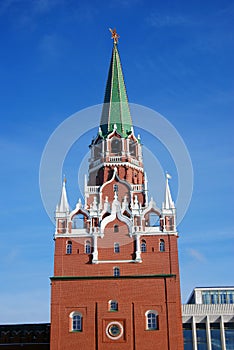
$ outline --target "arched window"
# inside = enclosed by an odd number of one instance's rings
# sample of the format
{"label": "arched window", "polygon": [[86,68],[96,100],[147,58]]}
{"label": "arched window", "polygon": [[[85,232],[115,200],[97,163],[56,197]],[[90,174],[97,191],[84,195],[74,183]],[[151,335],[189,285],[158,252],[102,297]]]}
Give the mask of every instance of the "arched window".
{"label": "arched window", "polygon": [[71,331],[82,331],[82,314],[78,312],[73,312],[70,314],[71,322]]}
{"label": "arched window", "polygon": [[94,145],[94,155],[95,159],[99,159],[101,155],[102,149],[102,144],[100,141],[98,144]]}
{"label": "arched window", "polygon": [[147,241],[143,240],[141,242],[141,252],[146,252],[147,250],[146,242]]}
{"label": "arched window", "polygon": [[110,300],[109,303],[109,311],[118,311],[118,302],[114,300]]}
{"label": "arched window", "polygon": [[66,246],[66,254],[72,254],[72,242],[71,241],[67,241]]}
{"label": "arched window", "polygon": [[72,229],[76,229],[83,228],[84,226],[84,215],[83,215],[80,213],[77,214],[72,217]]}
{"label": "arched window", "polygon": [[121,150],[121,139],[114,137],[113,138],[111,142],[111,153],[116,154],[120,154]]}
{"label": "arched window", "polygon": [[85,244],[85,252],[86,254],[90,254],[91,252],[91,245],[90,241],[86,241]]}
{"label": "arched window", "polygon": [[136,156],[136,152],[137,142],[136,142],[132,140],[130,140],[129,143],[129,149],[130,153],[132,156]]}
{"label": "arched window", "polygon": [[117,232],[119,232],[119,227],[116,223],[114,226],[114,230],[115,234]]}
{"label": "arched window", "polygon": [[115,253],[119,253],[120,252],[120,248],[119,243],[114,243],[114,251]]}
{"label": "arched window", "polygon": [[166,251],[165,250],[165,243],[163,239],[160,239],[159,247],[159,251],[162,252]]}
{"label": "arched window", "polygon": [[58,231],[56,232],[61,233],[65,233],[66,231],[66,220],[60,219],[58,219],[57,227]]}
{"label": "arched window", "polygon": [[158,313],[156,311],[150,310],[145,313],[146,317],[146,329],[149,330],[157,330],[158,328]]}
{"label": "arched window", "polygon": [[113,276],[115,277],[119,277],[120,275],[120,269],[118,267],[114,267],[113,272]]}
{"label": "arched window", "polygon": [[159,225],[159,218],[158,214],[157,214],[154,212],[150,212],[149,215],[149,226],[154,227],[160,226]]}

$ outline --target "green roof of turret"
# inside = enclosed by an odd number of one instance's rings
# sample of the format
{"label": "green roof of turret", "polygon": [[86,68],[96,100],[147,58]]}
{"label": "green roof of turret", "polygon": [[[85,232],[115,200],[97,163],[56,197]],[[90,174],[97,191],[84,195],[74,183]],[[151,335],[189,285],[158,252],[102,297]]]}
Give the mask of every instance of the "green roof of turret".
{"label": "green roof of turret", "polygon": [[120,58],[117,45],[117,41],[115,38],[114,42],[112,54],[108,76],[106,87],[104,102],[101,119],[100,125],[103,137],[106,137],[109,133],[113,131],[116,125],[118,134],[119,132],[123,137],[127,137],[131,133],[132,127],[132,120],[129,107],[127,94],[124,80]]}

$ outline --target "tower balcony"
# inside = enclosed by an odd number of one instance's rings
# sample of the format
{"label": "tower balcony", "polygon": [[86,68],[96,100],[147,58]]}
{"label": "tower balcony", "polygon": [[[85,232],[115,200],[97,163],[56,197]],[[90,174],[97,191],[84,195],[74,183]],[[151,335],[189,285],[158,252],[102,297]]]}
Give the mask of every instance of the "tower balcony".
{"label": "tower balcony", "polygon": [[110,163],[111,162],[117,163],[122,161],[122,156],[110,156],[109,159]]}
{"label": "tower balcony", "polygon": [[103,164],[110,163],[114,164],[119,163],[117,164],[125,163],[123,164],[129,163],[133,165],[138,167],[142,167],[142,161],[131,156],[127,155],[107,155],[107,154],[97,159],[90,159],[90,169],[92,169],[98,167]]}
{"label": "tower balcony", "polygon": [[86,188],[86,192],[89,194],[98,194],[99,190],[99,187],[101,186],[87,186]]}
{"label": "tower balcony", "polygon": [[141,184],[134,184],[136,185],[132,185],[132,188],[133,192],[142,192],[144,188],[145,187]]}
{"label": "tower balcony", "polygon": [[139,226],[134,225],[133,228],[133,233],[144,233],[144,235],[147,234],[151,235],[154,234],[160,234],[158,233],[162,234],[162,230],[161,230],[160,226],[150,226],[146,227],[141,225]]}
{"label": "tower balcony", "polygon": [[94,227],[90,227],[76,228],[72,228],[71,233],[74,234],[80,234],[85,233],[92,234],[96,233],[94,234],[99,234],[101,232],[100,227],[96,227],[92,226]]}
{"label": "tower balcony", "polygon": [[133,165],[140,166],[140,162],[137,160],[133,158],[130,158],[129,160]]}

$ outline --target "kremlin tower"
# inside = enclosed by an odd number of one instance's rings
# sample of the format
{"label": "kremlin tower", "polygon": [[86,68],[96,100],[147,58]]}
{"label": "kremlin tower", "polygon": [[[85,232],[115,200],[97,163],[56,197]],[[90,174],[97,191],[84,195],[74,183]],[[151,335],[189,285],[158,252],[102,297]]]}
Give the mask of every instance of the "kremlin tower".
{"label": "kremlin tower", "polygon": [[54,275],[51,280],[51,350],[166,350],[183,350],[179,270],[177,242],[178,236],[176,225],[176,209],[170,191],[168,174],[165,180],[165,198],[160,209],[153,199],[148,197],[148,184],[143,162],[141,138],[135,135],[128,100],[118,48],[118,34],[112,29],[113,47],[99,129],[90,146],[89,168],[84,187],[84,203],[80,199],[74,209],[70,209],[67,197],[65,179],[63,183],[61,197],[56,210],[56,220],[54,266]]}

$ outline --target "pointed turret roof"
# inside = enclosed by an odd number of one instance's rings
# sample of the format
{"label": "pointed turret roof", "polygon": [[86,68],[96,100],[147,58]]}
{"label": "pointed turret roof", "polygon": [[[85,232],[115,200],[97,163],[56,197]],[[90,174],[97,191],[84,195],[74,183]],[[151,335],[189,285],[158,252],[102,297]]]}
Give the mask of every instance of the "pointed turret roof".
{"label": "pointed turret roof", "polygon": [[167,172],[166,177],[166,182],[165,197],[163,205],[163,209],[174,209],[175,207],[174,203],[172,199],[169,183],[169,179],[171,179],[171,177]]}
{"label": "pointed turret roof", "polygon": [[[107,81],[103,107],[100,126],[102,132],[102,136],[106,137],[109,133],[113,131],[116,124],[116,131],[124,137],[126,137],[131,134],[132,128],[132,120],[129,107],[128,100],[121,63],[117,44],[118,40],[114,39],[112,54]],[[112,31],[112,39],[114,37]],[[115,30],[116,36],[117,34]]]}
{"label": "pointed turret roof", "polygon": [[64,177],[63,183],[61,195],[59,205],[58,203],[57,210],[59,212],[69,212],[69,206],[67,197],[66,186],[66,180]]}

